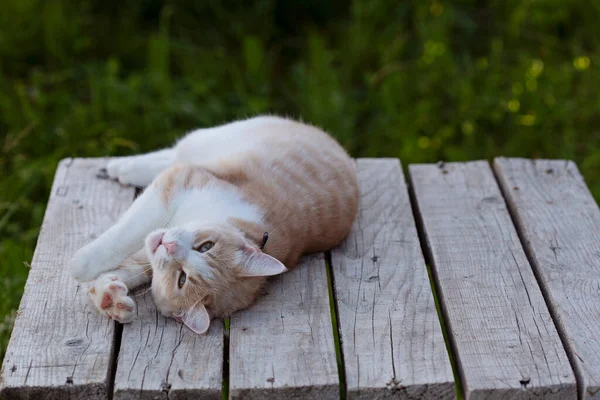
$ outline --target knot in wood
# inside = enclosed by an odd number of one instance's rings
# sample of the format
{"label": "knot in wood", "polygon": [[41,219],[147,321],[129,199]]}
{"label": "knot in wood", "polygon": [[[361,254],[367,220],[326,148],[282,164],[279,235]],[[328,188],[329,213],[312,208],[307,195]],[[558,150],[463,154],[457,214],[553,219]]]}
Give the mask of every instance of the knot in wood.
{"label": "knot in wood", "polygon": [[70,339],[65,341],[65,345],[70,346],[75,346],[79,345],[83,343],[83,340],[81,339]]}
{"label": "knot in wood", "polygon": [[161,385],[161,391],[167,393],[169,392],[171,388],[171,384],[170,384],[166,382],[162,382]]}
{"label": "knot in wood", "polygon": [[110,177],[106,168],[101,168],[97,171],[96,176],[96,178],[100,179],[104,179],[106,180],[110,178]]}
{"label": "knot in wood", "polygon": [[386,388],[391,391],[393,391],[393,392],[398,390],[401,388],[400,381],[397,380],[396,377],[392,377],[390,381],[386,383]]}

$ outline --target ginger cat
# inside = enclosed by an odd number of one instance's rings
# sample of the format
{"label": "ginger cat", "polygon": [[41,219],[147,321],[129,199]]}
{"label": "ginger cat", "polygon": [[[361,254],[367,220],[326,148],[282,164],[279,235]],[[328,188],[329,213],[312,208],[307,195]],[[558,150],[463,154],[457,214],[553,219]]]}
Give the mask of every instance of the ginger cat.
{"label": "ginger cat", "polygon": [[115,225],[75,254],[70,263],[70,273],[78,281],[95,281],[90,289],[91,298],[101,313],[123,323],[130,322],[136,314],[134,301],[128,295],[128,290],[149,282],[157,309],[165,316],[175,318],[197,333],[206,333],[213,317],[222,317],[249,306],[255,301],[268,276],[279,274],[294,266],[304,253],[328,250],[343,240],[349,231],[357,213],[359,193],[354,162],[336,141],[319,129],[283,118],[263,116],[191,132],[171,148],[143,155],[115,159],[107,165],[107,174],[124,184],[147,187]]}

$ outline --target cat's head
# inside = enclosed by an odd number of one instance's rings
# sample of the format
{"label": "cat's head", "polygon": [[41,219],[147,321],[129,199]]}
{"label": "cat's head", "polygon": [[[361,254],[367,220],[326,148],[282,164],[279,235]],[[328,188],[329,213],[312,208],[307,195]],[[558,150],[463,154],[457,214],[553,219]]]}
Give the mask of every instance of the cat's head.
{"label": "cat's head", "polygon": [[163,315],[174,318],[185,324],[196,333],[204,333],[208,330],[211,318],[228,315],[253,303],[265,281],[265,277],[279,274],[286,271],[285,266],[278,260],[264,253],[253,244],[249,243],[239,231],[227,226],[218,226],[200,229],[191,229],[179,228],[158,230],[150,234],[146,240],[145,248],[153,269],[152,292],[157,308]]}

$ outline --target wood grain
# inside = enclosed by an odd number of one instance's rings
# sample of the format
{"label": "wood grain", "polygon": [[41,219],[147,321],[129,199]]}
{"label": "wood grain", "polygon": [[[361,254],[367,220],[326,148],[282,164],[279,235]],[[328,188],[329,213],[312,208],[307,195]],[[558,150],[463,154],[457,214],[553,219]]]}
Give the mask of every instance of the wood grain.
{"label": "wood grain", "polygon": [[124,325],[114,387],[114,399],[167,399],[171,400],[192,399],[221,399],[221,393],[223,354],[223,325],[221,320],[213,320],[207,335],[198,335],[173,319],[164,317],[158,313],[152,299],[151,293],[147,293],[135,297],[138,317],[132,323]]}
{"label": "wood grain", "polygon": [[494,166],[514,217],[547,300],[567,346],[580,384],[581,392],[585,398],[600,397],[600,210],[589,191],[575,164],[571,161],[510,159],[500,158],[495,160]]}
{"label": "wood grain", "polygon": [[398,160],[362,159],[357,161],[361,198],[359,215],[350,234],[343,244],[332,251],[332,264],[339,315],[339,322],[345,365],[348,397],[361,399],[408,398],[424,398],[439,399],[454,398],[456,393],[453,375],[439,321],[402,171]]}
{"label": "wood grain", "polygon": [[488,163],[480,161],[467,163],[451,163],[443,165],[410,165],[410,175],[431,261],[440,299],[452,342],[466,398],[478,399],[530,398],[534,396],[561,399],[577,398],[575,378],[553,322],[513,225],[504,200]]}
{"label": "wood grain", "polygon": [[57,170],[26,286],[2,368],[0,397],[4,399],[30,398],[61,399],[106,399],[107,393],[109,364],[114,333],[114,322],[98,314],[89,300],[87,291],[70,278],[66,265],[73,253],[113,224],[132,202],[135,189],[122,187],[114,182],[94,178],[98,169],[105,166],[106,161],[101,159],[65,159],[60,162]]}
{"label": "wood grain", "polygon": [[232,399],[339,399],[339,384],[328,294],[326,266],[323,254],[305,256],[296,268],[272,279],[267,289],[268,294],[263,296],[249,309],[236,313],[231,317],[230,334],[230,359],[229,392]]}

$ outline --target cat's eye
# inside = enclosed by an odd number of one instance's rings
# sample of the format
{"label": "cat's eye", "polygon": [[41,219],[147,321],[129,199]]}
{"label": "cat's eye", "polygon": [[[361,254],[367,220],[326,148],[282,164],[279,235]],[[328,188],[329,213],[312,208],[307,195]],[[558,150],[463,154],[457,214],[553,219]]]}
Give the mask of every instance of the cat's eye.
{"label": "cat's eye", "polygon": [[185,283],[187,277],[185,272],[183,271],[182,270],[180,277],[179,275],[178,285],[179,289],[181,289]]}
{"label": "cat's eye", "polygon": [[201,253],[203,253],[209,250],[213,247],[214,243],[209,241],[205,242],[203,244],[196,248],[197,251]]}

